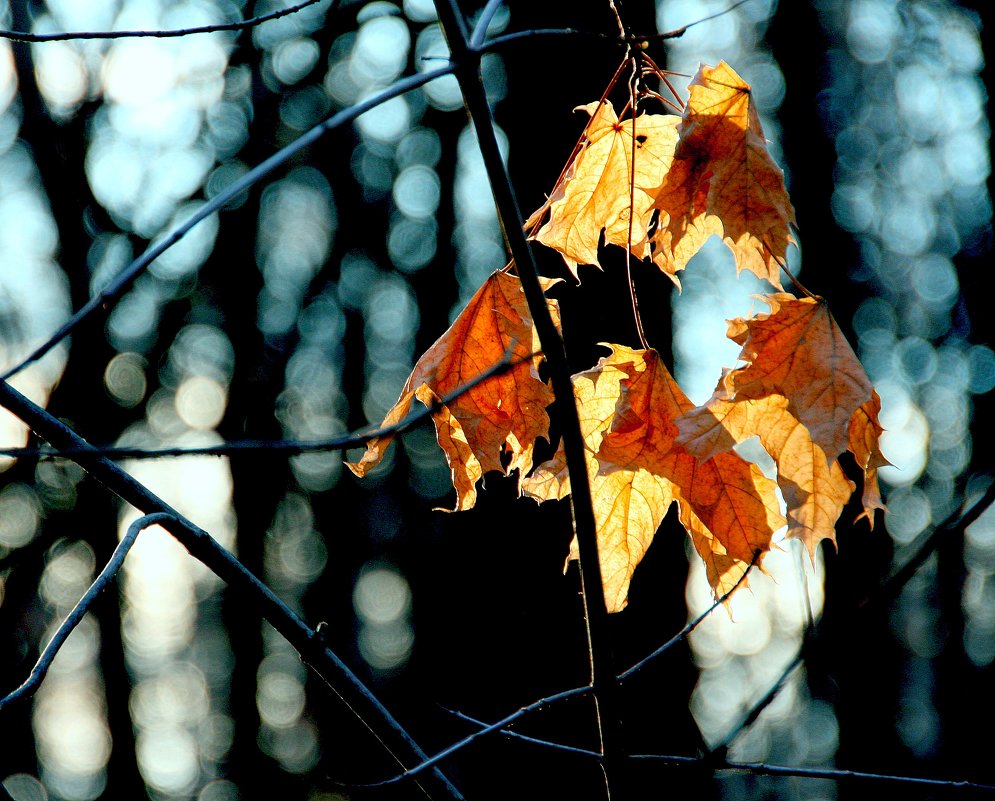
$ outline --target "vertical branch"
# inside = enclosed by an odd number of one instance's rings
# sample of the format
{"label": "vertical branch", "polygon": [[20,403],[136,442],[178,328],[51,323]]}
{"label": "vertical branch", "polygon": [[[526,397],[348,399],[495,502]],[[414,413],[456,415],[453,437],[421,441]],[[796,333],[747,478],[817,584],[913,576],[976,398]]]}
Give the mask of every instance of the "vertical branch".
{"label": "vertical branch", "polygon": [[523,217],[498,145],[490,110],[479,72],[480,52],[468,44],[465,23],[454,0],[436,0],[437,12],[451,51],[451,59],[478,141],[506,239],[509,245],[550,371],[554,394],[561,405],[563,445],[571,484],[571,498],[582,573],[594,686],[606,763],[611,764],[619,749],[620,722],[616,709],[617,684],[612,664],[607,611],[603,590],[592,498],[588,481],[584,443],[573,393],[570,368],[562,339],[548,311],[534,258],[523,231]]}

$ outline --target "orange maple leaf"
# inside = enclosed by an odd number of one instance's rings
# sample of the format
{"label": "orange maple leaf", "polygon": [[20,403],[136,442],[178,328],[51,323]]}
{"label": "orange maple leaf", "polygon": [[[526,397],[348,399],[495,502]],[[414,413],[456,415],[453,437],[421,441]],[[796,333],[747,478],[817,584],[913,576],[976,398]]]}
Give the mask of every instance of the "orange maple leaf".
{"label": "orange maple leaf", "polygon": [[820,539],[827,538],[835,542],[835,524],[853,490],[853,485],[845,476],[837,461],[828,462],[824,451],[813,441],[806,427],[790,413],[788,399],[781,395],[769,395],[760,399],[734,400],[726,397],[722,384],[707,403],[686,413],[675,422],[680,432],[678,439],[695,457],[704,460],[715,458],[753,436],[759,437],[761,444],[778,466],[778,483],[788,508],[788,536],[802,539],[812,554]]}
{"label": "orange maple leaf", "polygon": [[[381,427],[391,427],[407,416],[414,398],[432,409],[438,442],[447,456],[457,494],[456,510],[470,509],[476,502],[476,483],[489,470],[499,470],[506,474],[518,469],[520,478],[532,468],[535,439],[548,436],[549,419],[545,408],[555,399],[551,389],[538,375],[541,354],[534,326],[518,277],[502,272],[493,273],[467,304],[451,327],[418,361],[403,388],[399,399],[386,416]],[[380,462],[394,434],[371,439],[360,462],[347,465],[360,478]],[[508,358],[513,366],[478,383],[445,405],[440,401]],[[555,323],[559,325],[558,304],[551,299],[546,302]],[[555,282],[544,278],[544,289]]]}
{"label": "orange maple leaf", "polygon": [[728,336],[744,346],[740,356],[748,365],[725,373],[710,401],[678,418],[679,442],[700,460],[709,459],[756,435],[777,466],[779,485],[788,507],[789,536],[800,538],[812,554],[821,539],[835,540],[835,525],[855,486],[845,476],[836,458],[847,447],[864,473],[864,514],[873,526],[874,509],[883,508],[876,478],[877,468],[887,463],[877,445],[882,431],[878,418],[880,402],[859,362],[821,299],[798,299],[783,293],[764,298],[772,313],[730,321]]}
{"label": "orange maple leaf", "polygon": [[716,67],[702,65],[689,85],[689,97],[678,132],[679,138],[671,168],[654,192],[653,207],[660,215],[658,228],[652,239],[654,262],[671,277],[682,268],[713,233],[721,236],[735,256],[737,271],[747,269],[780,289],[779,273],[788,245],[794,241],[789,229],[796,217],[785,188],[783,174],[770,155],[749,85],[723,61]]}
{"label": "orange maple leaf", "polygon": [[[588,470],[594,501],[603,582],[609,611],[623,609],[633,571],[643,556],[672,501],[679,503],[681,523],[687,528],[708,569],[709,578],[718,595],[731,587],[757,553],[768,551],[772,533],[783,525],[773,484],[757,468],[730,452],[700,463],[674,440],[678,432],[673,419],[694,407],[669,374],[655,350],[635,350],[611,344],[612,354],[601,359],[595,368],[574,376],[575,393],[588,455]],[[562,497],[569,491],[562,449],[523,483],[525,493],[539,500]]]}
{"label": "orange maple leaf", "polygon": [[739,358],[748,364],[725,374],[724,382],[728,394],[738,400],[755,399],[777,394],[787,397],[791,414],[807,428],[813,441],[822,449],[829,460],[835,459],[846,449],[851,420],[857,409],[872,399],[873,387],[858,359],[821,298],[798,298],[788,293],[777,293],[760,297],[771,309],[770,314],[759,314],[749,319],[739,318],[729,321],[726,336],[743,346]]}
{"label": "orange maple leaf", "polygon": [[653,198],[649,191],[659,186],[672,160],[677,138],[676,127],[680,120],[678,116],[645,114],[620,122],[610,102],[602,101],[579,107],[591,115],[583,146],[567,169],[564,180],[555,189],[549,203],[550,218],[535,236],[537,240],[559,251],[576,278],[578,264],[598,265],[597,250],[603,229],[606,243],[626,247],[630,237],[629,220],[632,216],[632,252],[639,260],[649,255],[648,226]]}

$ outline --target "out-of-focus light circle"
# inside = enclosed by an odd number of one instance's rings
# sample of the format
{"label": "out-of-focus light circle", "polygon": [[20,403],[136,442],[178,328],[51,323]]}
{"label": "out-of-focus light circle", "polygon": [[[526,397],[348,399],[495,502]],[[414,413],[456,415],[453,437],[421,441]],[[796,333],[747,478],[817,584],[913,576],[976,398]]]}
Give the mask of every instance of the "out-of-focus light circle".
{"label": "out-of-focus light circle", "polygon": [[848,46],[855,59],[866,64],[876,64],[884,62],[890,54],[901,31],[902,24],[893,0],[859,0],[850,4],[848,25],[846,33]]}
{"label": "out-of-focus light circle", "polygon": [[855,233],[866,231],[875,223],[878,211],[873,192],[871,188],[863,184],[839,183],[834,189],[830,202],[830,208],[839,226],[845,230]]}
{"label": "out-of-focus light circle", "polygon": [[[430,25],[423,29],[417,37],[415,48],[415,63],[420,72],[428,71],[446,62],[450,55],[448,45],[439,25]],[[430,106],[445,111],[450,111],[460,108],[463,102],[461,89],[455,76],[449,75],[435,79],[421,88]]]}
{"label": "out-of-focus light circle", "polygon": [[931,243],[936,229],[936,216],[932,207],[920,198],[907,197],[885,211],[881,226],[881,237],[889,249],[901,255],[913,256],[923,253]]}
{"label": "out-of-focus light circle", "polygon": [[364,113],[357,119],[356,124],[363,134],[376,141],[387,143],[393,143],[400,139],[409,129],[411,120],[410,108],[404,97],[395,97]]}
{"label": "out-of-focus light circle", "polygon": [[61,542],[55,546],[43,573],[39,588],[42,598],[57,608],[71,608],[85,592],[91,582],[96,563],[95,555],[91,547],[85,542],[79,541],[67,545]]}
{"label": "out-of-focus light circle", "polygon": [[217,381],[206,376],[195,376],[185,378],[176,392],[175,401],[176,412],[183,421],[192,428],[200,430],[209,430],[215,428],[223,418],[227,402],[227,394],[225,388]]}
{"label": "out-of-focus light circle", "polygon": [[[219,227],[218,214],[214,213],[197,223],[186,235],[154,261],[149,268],[150,272],[163,280],[176,281],[188,276],[200,267],[213,250]],[[201,201],[186,203],[179,207],[165,227],[165,231],[170,231],[183,224],[200,209]],[[206,169],[202,174],[198,174],[198,186],[201,179],[206,176]]]}
{"label": "out-of-focus light circle", "polygon": [[437,226],[434,219],[410,219],[400,216],[392,221],[388,235],[388,253],[395,266],[403,272],[412,273],[428,265],[436,254],[437,242]]}
{"label": "out-of-focus light circle", "polygon": [[411,599],[408,583],[400,573],[393,569],[385,567],[377,567],[365,571],[361,574],[354,588],[353,599],[355,609],[360,618],[366,623],[381,624],[391,623],[399,619],[407,613]]}
{"label": "out-of-focus light circle", "polygon": [[36,705],[34,726],[39,740],[44,741],[46,750],[57,757],[59,771],[83,776],[96,773],[106,766],[111,750],[111,736],[92,699],[74,701],[74,696],[81,688],[68,684],[45,696],[43,701]]}
{"label": "out-of-focus light circle", "polygon": [[287,727],[297,722],[303,712],[305,704],[304,686],[296,677],[280,671],[271,671],[260,675],[257,686],[257,705],[262,721],[273,727]]}
{"label": "out-of-focus light circle", "polygon": [[33,489],[25,484],[13,483],[0,490],[0,547],[15,549],[24,546],[34,538],[41,518],[41,506]]}
{"label": "out-of-focus light circle", "polygon": [[57,111],[61,108],[66,109],[76,106],[84,100],[88,87],[88,77],[85,64],[77,47],[71,42],[49,42],[44,46],[34,48],[32,52],[35,64],[35,71],[39,89],[47,103],[55,107]]}
{"label": "out-of-focus light circle", "polygon": [[987,345],[977,345],[970,348],[967,353],[970,375],[969,389],[974,394],[981,394],[991,391],[995,386],[995,354]]}
{"label": "out-of-focus light circle", "polygon": [[196,801],[239,801],[241,794],[237,786],[234,782],[223,779],[219,779],[207,783],[201,790],[197,796]]}
{"label": "out-of-focus light circle", "polygon": [[199,763],[196,743],[191,734],[181,727],[163,726],[139,731],[136,746],[139,767],[147,783],[157,790],[172,795],[190,795],[199,776]]}
{"label": "out-of-focus light circle", "polygon": [[414,632],[410,625],[400,620],[386,625],[365,625],[361,628],[358,639],[359,648],[363,657],[375,670],[389,671],[400,667],[408,660],[414,641]]}
{"label": "out-of-focus light circle", "polygon": [[395,16],[379,16],[361,23],[352,52],[350,69],[359,84],[367,86],[382,86],[391,82],[399,76],[407,63],[408,53],[410,46],[410,35],[407,24],[402,18]]}
{"label": "out-of-focus light circle", "polygon": [[438,176],[433,168],[420,164],[404,168],[396,178],[393,189],[394,201],[400,211],[408,217],[420,219],[430,217],[436,213],[439,204],[441,188]]}
{"label": "out-of-focus light circle", "polygon": [[304,37],[298,37],[286,40],[277,45],[273,53],[273,69],[276,76],[284,85],[291,85],[298,82],[308,75],[316,65],[320,54],[320,49],[317,43],[312,39]]}
{"label": "out-of-focus light circle", "polygon": [[104,374],[104,382],[107,392],[116,403],[125,408],[132,408],[140,403],[145,396],[147,388],[147,382],[145,373],[146,361],[140,354],[129,352],[117,354],[109,361]]}
{"label": "out-of-focus light circle", "polygon": [[949,137],[945,137],[942,153],[944,166],[951,183],[962,186],[974,186],[985,183],[991,171],[991,159],[989,145],[979,126],[962,131],[952,131]]}
{"label": "out-of-focus light circle", "polygon": [[48,801],[48,792],[42,783],[35,777],[25,773],[17,773],[9,776],[3,780],[2,785],[13,801]]}
{"label": "out-of-focus light circle", "polygon": [[956,270],[949,259],[934,253],[929,255],[917,262],[913,268],[913,277],[912,284],[922,300],[932,306],[945,309],[950,308],[956,300],[959,292],[959,282]]}
{"label": "out-of-focus light circle", "polygon": [[280,101],[280,119],[286,126],[296,131],[304,131],[316,125],[331,110],[331,102],[324,90],[316,86],[306,86],[299,89],[286,92]]}
{"label": "out-of-focus light circle", "polygon": [[114,42],[103,64],[103,81],[105,96],[114,103],[145,105],[159,101],[177,82],[177,63],[174,50],[169,43],[152,40],[121,39]]}
{"label": "out-of-focus light circle", "polygon": [[931,508],[928,498],[920,488],[913,486],[905,486],[894,490],[888,494],[885,521],[887,529],[895,541],[902,545],[908,545],[929,526],[931,519]]}
{"label": "out-of-focus light circle", "polygon": [[421,127],[414,129],[405,136],[398,145],[395,152],[395,159],[399,169],[404,170],[415,165],[422,165],[433,168],[440,160],[442,150],[439,136],[433,129]]}
{"label": "out-of-focus light circle", "polygon": [[403,0],[403,9],[404,13],[411,21],[421,23],[435,21],[437,17],[434,1],[430,0]]}
{"label": "out-of-focus light circle", "polygon": [[913,336],[904,339],[896,346],[895,355],[903,376],[908,383],[914,385],[925,384],[931,381],[936,373],[938,362],[936,351],[930,342],[920,337]]}

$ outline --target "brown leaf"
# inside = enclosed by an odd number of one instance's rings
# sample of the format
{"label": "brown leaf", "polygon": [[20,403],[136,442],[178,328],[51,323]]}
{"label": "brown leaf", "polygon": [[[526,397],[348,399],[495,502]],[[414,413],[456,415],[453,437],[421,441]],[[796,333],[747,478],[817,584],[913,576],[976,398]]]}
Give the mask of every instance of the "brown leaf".
{"label": "brown leaf", "polygon": [[535,236],[537,240],[559,251],[576,278],[578,264],[598,265],[597,252],[602,230],[605,230],[605,242],[625,247],[629,239],[629,218],[632,217],[632,253],[640,259],[649,255],[647,231],[652,197],[649,192],[659,186],[671,162],[677,138],[676,127],[681,118],[671,115],[645,114],[619,122],[612,105],[607,101],[580,107],[592,116],[586,132],[586,142],[568,169],[565,180],[555,189],[549,204],[550,218]]}
{"label": "brown leaf", "polygon": [[688,412],[675,422],[680,434],[677,440],[699,459],[717,458],[721,453],[754,436],[758,436],[763,447],[777,463],[778,483],[787,504],[788,536],[801,539],[812,554],[821,539],[827,538],[835,542],[835,525],[854,486],[845,476],[837,461],[828,462],[823,450],[813,442],[807,428],[790,413],[788,399],[780,395],[770,395],[758,400],[735,400],[726,398],[721,387],[706,404]]}
{"label": "brown leaf", "polygon": [[679,140],[672,165],[654,194],[653,208],[660,212],[659,226],[653,238],[654,261],[670,275],[683,268],[712,233],[720,235],[735,256],[737,271],[747,269],[780,289],[780,264],[784,262],[788,245],[794,241],[789,229],[796,219],[784,185],[783,173],[770,156],[749,86],[723,61],[716,67],[702,65],[689,85],[690,94],[678,132]]}
{"label": "brown leaf", "polygon": [[[538,340],[518,277],[499,271],[489,277],[446,333],[419,360],[403,388],[399,400],[387,414],[381,427],[393,426],[408,414],[413,397],[432,409],[438,440],[450,465],[459,510],[471,508],[476,501],[476,484],[487,471],[498,470],[506,474],[518,469],[520,478],[532,468],[535,439],[548,436],[549,419],[545,409],[553,400],[552,389],[537,376],[540,360]],[[371,439],[360,462],[347,465],[360,478],[380,462],[394,435]],[[488,378],[443,405],[440,399],[460,389],[508,357],[514,366]],[[560,325],[557,302],[546,300],[556,325]]]}
{"label": "brown leaf", "polygon": [[[631,575],[642,558],[672,501],[679,501],[681,523],[687,528],[708,567],[708,574],[718,595],[731,587],[758,551],[767,551],[772,533],[785,522],[779,513],[774,484],[736,454],[725,453],[701,464],[674,442],[677,431],[672,419],[692,407],[654,351],[638,351],[612,344],[612,352],[593,369],[574,376],[575,395],[586,445],[606,600],[611,612],[624,608]],[[562,449],[523,483],[525,493],[539,500],[563,497],[569,490]]]}
{"label": "brown leaf", "polygon": [[860,406],[851,419],[848,434],[848,449],[853,453],[858,465],[864,472],[864,487],[862,499],[863,512],[860,517],[866,517],[872,529],[874,524],[874,510],[887,508],[883,504],[877,479],[877,468],[890,464],[880,451],[879,442],[883,430],[878,419],[881,408],[881,401],[876,391],[872,391],[871,399]]}
{"label": "brown leaf", "polygon": [[829,311],[826,302],[819,298],[796,298],[786,292],[761,297],[771,308],[770,314],[759,314],[750,319],[738,318],[729,322],[727,335],[743,347],[739,357],[747,366],[730,371],[725,377],[726,391],[737,400],[760,399],[769,395],[784,395],[788,400],[790,413],[809,430],[812,439],[825,453],[828,460],[836,459],[847,446],[851,419],[859,407],[872,399],[873,388],[862,366]]}

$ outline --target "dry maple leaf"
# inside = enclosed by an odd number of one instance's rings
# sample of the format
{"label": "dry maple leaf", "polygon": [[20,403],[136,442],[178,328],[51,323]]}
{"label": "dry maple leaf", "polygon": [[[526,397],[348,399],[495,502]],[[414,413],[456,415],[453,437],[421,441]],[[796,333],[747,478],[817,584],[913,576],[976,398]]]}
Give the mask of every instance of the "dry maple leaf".
{"label": "dry maple leaf", "polygon": [[[595,368],[574,376],[575,395],[586,445],[606,603],[611,612],[624,608],[631,577],[673,500],[679,502],[680,518],[706,563],[710,580],[718,595],[732,587],[756,553],[768,550],[772,533],[783,524],[772,482],[736,454],[725,453],[701,463],[675,442],[674,418],[693,407],[653,350],[639,351],[611,344],[612,355],[602,358]],[[524,493],[539,500],[563,497],[569,490],[562,447],[552,460],[540,466],[523,484]]]}
{"label": "dry maple leaf", "polygon": [[787,505],[788,536],[801,539],[812,554],[820,540],[826,537],[835,543],[835,524],[853,490],[853,485],[845,476],[837,461],[828,462],[824,451],[813,442],[808,429],[790,413],[788,399],[781,395],[769,395],[760,399],[733,400],[726,397],[722,384],[707,403],[686,413],[675,422],[680,432],[678,439],[698,460],[713,459],[753,436],[758,436],[763,447],[774,460],[778,469],[777,481]]}
{"label": "dry maple leaf", "polygon": [[763,398],[768,395],[782,395],[788,398],[791,414],[807,428],[813,441],[825,452],[827,459],[834,460],[847,448],[851,418],[859,408],[872,399],[873,387],[858,359],[821,298],[796,298],[787,292],[760,297],[771,309],[770,314],[759,314],[749,319],[739,318],[729,321],[727,335],[743,347],[739,358],[748,364],[726,374],[724,381],[728,395],[738,400]]}
{"label": "dry maple leaf", "polygon": [[789,244],[794,241],[789,229],[796,219],[784,183],[783,172],[771,158],[749,86],[723,61],[717,67],[701,66],[689,85],[689,97],[678,132],[679,138],[671,168],[654,192],[653,206],[661,217],[652,241],[654,261],[671,277],[686,264],[713,232],[722,237],[735,256],[737,271],[747,269],[780,289],[779,274]]}
{"label": "dry maple leaf", "polygon": [[877,445],[882,430],[878,418],[881,402],[852,351],[821,299],[798,299],[784,293],[764,298],[773,311],[752,318],[729,321],[729,336],[744,347],[740,356],[748,365],[725,373],[710,401],[678,418],[679,441],[701,461],[713,457],[756,435],[777,466],[778,482],[788,508],[789,536],[800,538],[812,554],[822,538],[835,542],[835,525],[855,486],[845,476],[836,458],[847,447],[864,473],[863,513],[873,526],[874,509],[883,508],[876,478],[877,468],[887,463]]}
{"label": "dry maple leaf", "polygon": [[[404,386],[398,401],[387,414],[381,427],[393,426],[407,415],[414,397],[432,409],[438,440],[447,457],[457,493],[456,510],[470,509],[476,501],[476,482],[489,470],[518,471],[520,477],[532,468],[535,439],[548,436],[549,419],[545,408],[555,399],[551,389],[538,375],[540,356],[538,340],[518,277],[498,271],[489,277],[446,333],[420,358]],[[359,477],[380,463],[393,434],[371,439],[361,461],[347,465]],[[514,366],[487,378],[443,405],[440,401],[508,358]],[[546,302],[555,323],[559,325],[558,305],[552,299]],[[544,289],[555,282],[544,279]]]}
{"label": "dry maple leaf", "polygon": [[855,458],[859,467],[864,471],[864,486],[862,500],[863,511],[861,517],[865,517],[873,529],[875,509],[886,509],[881,498],[877,477],[877,468],[890,464],[880,451],[879,441],[883,430],[878,418],[881,410],[881,402],[877,392],[873,390],[871,399],[860,406],[851,419],[848,435],[848,448]]}
{"label": "dry maple leaf", "polygon": [[586,142],[569,167],[564,179],[554,192],[549,203],[550,218],[534,237],[539,241],[559,251],[576,278],[578,264],[598,265],[597,252],[602,230],[608,243],[625,247],[629,241],[631,216],[632,254],[641,259],[649,255],[647,231],[653,199],[649,192],[659,186],[672,160],[677,138],[676,127],[680,120],[678,116],[645,114],[619,122],[610,101],[602,101],[579,107],[592,116],[585,133]]}

